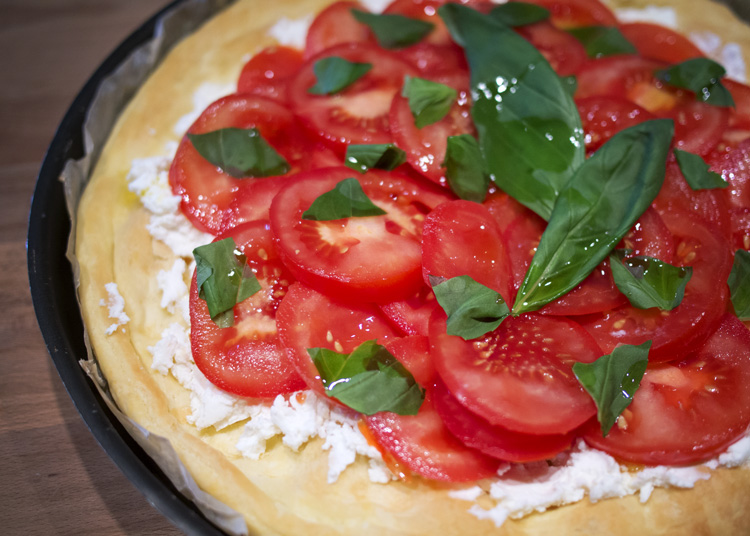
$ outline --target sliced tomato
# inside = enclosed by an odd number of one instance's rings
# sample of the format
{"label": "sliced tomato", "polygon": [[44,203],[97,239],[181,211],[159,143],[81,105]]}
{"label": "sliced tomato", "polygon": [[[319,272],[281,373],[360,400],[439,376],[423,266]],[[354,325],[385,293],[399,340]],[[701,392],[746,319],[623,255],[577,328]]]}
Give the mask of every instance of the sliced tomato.
{"label": "sliced tomato", "polygon": [[446,317],[442,311],[436,311],[431,320],[430,333],[431,352],[438,375],[461,404],[493,424],[526,434],[565,434],[581,425],[594,415],[596,410],[592,399],[583,389],[572,372],[574,362],[592,362],[602,355],[600,348],[579,324],[564,318],[530,314],[506,318],[496,330],[472,341],[466,341],[460,337],[446,334]]}
{"label": "sliced tomato", "polygon": [[679,266],[693,266],[692,278],[687,284],[682,302],[673,311],[664,311],[654,308],[644,310],[636,308],[629,304],[605,313],[580,320],[583,326],[591,333],[606,353],[610,353],[617,344],[640,344],[648,340],[652,341],[649,357],[650,362],[658,362],[680,360],[701,345],[716,328],[727,305],[728,288],[726,283],[732,263],[730,247],[724,236],[689,213],[676,211],[662,213],[662,218],[676,239],[675,264]]}
{"label": "sliced tomato", "polygon": [[308,387],[323,395],[324,391],[319,374],[307,350],[311,348],[326,348],[341,353],[349,353],[365,341],[376,340],[381,344],[398,336],[387,321],[374,306],[364,304],[356,305],[340,303],[300,283],[293,283],[278,307],[277,316],[279,337],[296,369]]}
{"label": "sliced tomato", "polygon": [[427,42],[422,42],[398,51],[399,55],[414,66],[419,72],[421,77],[453,87],[462,87],[467,88],[469,76],[468,65],[462,49],[455,44],[443,45],[438,45]]}
{"label": "sliced tomato", "polygon": [[636,256],[647,256],[655,258],[667,263],[672,263],[675,257],[675,239],[655,208],[649,207],[623,239],[617,248],[632,250],[632,254]]}
{"label": "sliced tomato", "polygon": [[434,407],[430,390],[417,415],[403,416],[388,412],[382,412],[365,418],[367,426],[380,447],[409,469],[412,473],[431,480],[455,482],[469,482],[492,476],[497,472],[500,462],[464,445],[448,431]]}
{"label": "sliced tomato", "polygon": [[673,146],[678,149],[704,156],[709,155],[720,143],[725,133],[728,129],[731,113],[730,109],[714,106],[701,102],[691,100],[687,102],[681,103],[665,113],[664,116],[673,118],[675,125],[675,130]]}
{"label": "sliced tomato", "polygon": [[424,388],[430,387],[434,383],[436,374],[429,352],[429,338],[425,335],[412,335],[389,340],[385,344],[386,349],[411,373],[418,384]]}
{"label": "sliced tomato", "polygon": [[526,0],[530,3],[540,5],[550,10],[552,22],[557,26],[563,28],[568,28],[599,25],[602,26],[615,26],[617,23],[617,19],[610,9],[598,0]]}
{"label": "sliced tomato", "polygon": [[672,364],[648,368],[631,405],[625,410],[607,437],[603,438],[597,422],[584,436],[589,444],[623,460],[650,465],[677,465],[697,463],[717,455],[744,433],[750,423],[750,332],[734,315],[725,315],[716,331],[693,357]]}
{"label": "sliced tomato", "polygon": [[[194,134],[210,132],[224,128],[257,128],[263,137],[291,166],[290,175],[303,166],[311,147],[310,141],[302,132],[301,127],[289,110],[278,102],[254,95],[235,94],[220,99],[209,106],[192,125],[188,132]],[[181,209],[198,229],[214,234],[220,232],[224,215],[229,208],[236,193],[246,181],[263,180],[254,178],[238,179],[223,172],[200,155],[188,138],[184,137],[179,146],[169,172],[169,179],[173,192],[182,198]]]}
{"label": "sliced tomato", "polygon": [[380,305],[381,311],[400,329],[407,335],[422,335],[426,336],[428,333],[429,319],[434,309],[437,305],[437,302],[431,288],[424,285],[418,292],[409,298]]}
{"label": "sliced tomato", "polygon": [[[349,143],[365,144],[388,143],[392,141],[388,117],[392,99],[401,88],[405,75],[418,76],[418,70],[397,55],[372,45],[361,43],[349,43],[329,48],[314,56],[303,66],[290,85],[289,96],[293,109],[298,116],[314,134],[342,152]],[[317,81],[312,67],[318,60],[332,56],[341,57],[351,62],[372,64],[372,69],[349,87],[334,95],[316,95],[307,92]]]}
{"label": "sliced tomato", "polygon": [[750,130],[750,86],[738,82],[731,79],[723,78],[722,83],[730,92],[735,103],[735,110],[730,121],[731,128],[742,130]]}
{"label": "sliced tomato", "polygon": [[227,328],[220,328],[212,321],[205,301],[200,299],[195,274],[190,290],[191,348],[196,365],[211,383],[226,391],[240,396],[267,399],[304,388],[304,384],[279,338],[275,319],[278,306],[288,287],[294,280],[277,255],[269,222],[259,220],[234,229],[226,235],[219,236],[217,240],[232,237],[261,285],[262,289],[234,307],[234,326]]}
{"label": "sliced tomato", "polygon": [[542,21],[537,23],[518,27],[517,31],[537,48],[547,60],[555,71],[562,76],[572,75],[578,71],[588,59],[586,51],[581,42],[568,32],[556,27],[548,21]]}
{"label": "sliced tomato", "polygon": [[622,98],[603,96],[594,96],[575,100],[582,122],[585,137],[584,137],[587,153],[591,154],[618,132],[642,122],[656,118],[656,116],[634,103]]}
{"label": "sliced tomato", "polygon": [[549,459],[571,446],[575,433],[553,435],[539,435],[519,433],[491,424],[486,420],[465,408],[450,392],[441,381],[438,381],[434,391],[434,405],[443,422],[450,432],[464,444],[494,458],[512,462],[522,463]]}
{"label": "sliced tomato", "polygon": [[718,173],[729,183],[729,187],[724,190],[724,194],[730,206],[737,208],[750,208],[750,140],[742,142],[724,154],[709,160],[712,170]]}
{"label": "sliced tomato", "polygon": [[431,32],[424,37],[423,42],[439,45],[447,45],[452,43],[450,33],[442,19],[437,12],[438,8],[448,2],[445,0],[393,0],[382,13],[389,14],[396,14],[428,22],[435,25]]}
{"label": "sliced tomato", "polygon": [[[421,270],[421,241],[424,218],[433,207],[451,198],[442,189],[426,182],[419,182],[399,173],[374,170],[362,175],[344,167],[326,169],[300,174],[276,195],[271,207],[272,228],[278,240],[280,252],[287,265],[297,278],[315,288],[346,301],[359,300],[382,303],[408,298],[422,287]],[[337,183],[355,175],[368,198],[386,212],[386,215],[323,221],[303,220],[302,215],[320,195],[333,189]]]}
{"label": "sliced tomato", "polygon": [[302,52],[293,48],[282,46],[272,46],[264,49],[253,56],[244,66],[238,81],[238,93],[250,93],[285,102],[287,98],[287,83],[304,62]]}
{"label": "sliced tomato", "polygon": [[328,48],[345,43],[364,42],[375,43],[374,38],[367,26],[357,21],[351,12],[352,9],[367,11],[361,3],[350,1],[339,1],[332,4],[323,10],[315,17],[308,30],[304,55],[307,60]]}
{"label": "sliced tomato", "polygon": [[[594,96],[602,96],[622,98],[628,99],[633,88],[641,84],[650,88],[654,85],[653,71],[665,67],[664,63],[634,55],[616,55],[589,60],[580,70],[577,74],[577,81],[576,100]],[[641,102],[636,103],[650,111],[654,108],[659,108],[652,101],[647,107]],[[658,94],[658,96],[665,99],[670,96]]]}
{"label": "sliced tomato", "polygon": [[731,243],[734,250],[742,249],[750,252],[750,208],[731,208],[731,229],[732,233],[731,238]]}
{"label": "sliced tomato", "polygon": [[221,227],[222,233],[246,222],[270,218],[270,206],[273,199],[280,189],[285,185],[288,178],[284,176],[243,181],[239,186],[228,208],[223,214]]}
{"label": "sliced tomato", "polygon": [[657,24],[644,22],[632,22],[618,25],[620,30],[627,40],[635,46],[641,56],[651,59],[672,64],[679,63],[691,58],[702,57],[703,53],[687,38],[673,30]]}
{"label": "sliced tomato", "polygon": [[422,245],[422,267],[425,281],[429,283],[429,275],[448,278],[466,275],[485,286],[499,292],[507,302],[511,295],[511,275],[509,262],[501,231],[489,212],[484,206],[464,200],[455,200],[437,207],[426,219],[424,227]]}

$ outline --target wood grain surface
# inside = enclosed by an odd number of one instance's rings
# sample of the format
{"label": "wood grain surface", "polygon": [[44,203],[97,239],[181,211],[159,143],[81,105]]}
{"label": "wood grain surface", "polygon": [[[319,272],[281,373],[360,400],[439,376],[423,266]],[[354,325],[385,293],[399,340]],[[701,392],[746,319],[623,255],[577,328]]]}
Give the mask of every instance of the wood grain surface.
{"label": "wood grain surface", "polygon": [[4,314],[0,317],[0,499],[0,533],[7,535],[61,535],[180,534],[177,529],[145,500],[98,445],[74,407],[47,353],[32,307],[28,283],[25,246],[28,213],[35,180],[46,149],[68,105],[101,61],[129,34],[168,1],[157,0],[1,0],[0,5],[0,204],[0,300]]}

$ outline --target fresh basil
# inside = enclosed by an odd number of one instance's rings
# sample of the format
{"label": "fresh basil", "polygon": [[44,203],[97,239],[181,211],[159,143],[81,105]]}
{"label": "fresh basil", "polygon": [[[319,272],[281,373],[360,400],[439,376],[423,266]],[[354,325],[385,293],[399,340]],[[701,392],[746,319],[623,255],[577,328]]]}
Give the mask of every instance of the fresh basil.
{"label": "fresh basil", "polygon": [[195,248],[193,252],[196,263],[196,278],[200,298],[206,301],[211,318],[218,326],[223,328],[232,326],[234,322],[233,307],[259,291],[261,287],[255,276],[246,266],[246,261],[243,255],[238,251],[234,241],[231,237]]}
{"label": "fresh basil", "polygon": [[533,311],[569,292],[588,276],[595,267],[607,256],[653,201],[664,181],[667,157],[674,130],[672,119],[658,119],[641,123],[617,133],[584,163],[561,192],[517,296],[513,309],[514,314]]}
{"label": "fresh basil", "polygon": [[721,176],[720,174],[710,171],[710,167],[703,159],[700,155],[695,154],[675,148],[674,152],[677,162],[686,181],[692,190],[725,188],[729,185]]}
{"label": "fresh basil", "polygon": [[401,95],[407,99],[417,128],[421,128],[441,120],[447,115],[457,98],[457,90],[440,83],[416,77],[406,76],[404,82]]}
{"label": "fresh basil", "polygon": [[345,158],[345,165],[361,173],[364,173],[372,168],[388,170],[392,170],[406,162],[406,153],[395,145],[396,144],[362,144],[358,145],[354,144],[347,147]]}
{"label": "fresh basil", "polygon": [[736,314],[740,319],[745,321],[750,320],[750,252],[743,250],[737,250],[735,254],[733,266],[728,279],[731,299]]}
{"label": "fresh basil", "polygon": [[561,78],[561,82],[563,86],[572,98],[574,96],[577,90],[578,84],[577,77],[574,75],[570,75],[566,76],[559,77]]}
{"label": "fresh basil", "polygon": [[568,32],[576,38],[584,47],[589,58],[597,58],[614,55],[627,54],[637,54],[638,52],[636,48],[620,31],[617,27],[603,26],[588,26],[588,27],[569,28]]}
{"label": "fresh basil", "polygon": [[357,21],[368,26],[374,34],[380,46],[387,49],[394,49],[401,48],[418,43],[434,29],[434,24],[424,20],[407,17],[399,14],[376,14],[352,8],[351,12]]}
{"label": "fresh basil", "polygon": [[603,356],[592,363],[575,363],[572,370],[580,383],[593,399],[597,407],[597,416],[604,437],[606,437],[614,424],[625,409],[630,405],[644,375],[648,362],[648,352],[651,346],[651,340],[637,346],[629,345],[618,345],[611,354]]}
{"label": "fresh basil", "polygon": [[672,86],[690,90],[696,94],[696,99],[718,107],[733,107],[735,104],[731,94],[721,82],[720,80],[726,73],[725,69],[718,63],[708,58],[692,58],[668,68],[656,71],[654,76]]}
{"label": "fresh basil", "polygon": [[353,217],[377,216],[387,214],[367,197],[358,181],[354,178],[348,178],[337,183],[333,189],[320,195],[302,215],[303,220],[327,221]]}
{"label": "fresh basil", "polygon": [[633,306],[640,309],[658,308],[662,310],[672,310],[680,304],[684,296],[685,287],[692,275],[692,267],[678,267],[648,256],[638,256],[626,257],[626,250],[616,250],[609,257],[613,277],[616,285],[621,293],[625,295]]}
{"label": "fresh basil", "polygon": [[545,219],[549,219],[559,192],[585,160],[585,148],[580,116],[568,89],[540,52],[512,29],[477,11],[462,5],[446,3],[437,10],[445,22],[455,42],[463,46],[469,65],[473,104],[472,113],[482,151],[486,160],[491,179],[504,191]]}
{"label": "fresh basil", "polygon": [[188,134],[188,138],[200,155],[209,162],[218,167],[224,172],[236,178],[277,176],[287,173],[290,167],[286,160],[268,144],[256,128],[247,129],[233,128],[226,128],[201,134]]}
{"label": "fresh basil", "polygon": [[343,58],[335,56],[331,56],[317,60],[313,66],[313,71],[316,77],[316,84],[308,89],[308,93],[319,95],[331,95],[342,91],[354,83],[372,69],[372,64],[351,62]]}
{"label": "fresh basil", "polygon": [[499,293],[477,282],[469,276],[465,275],[444,280],[431,278],[432,288],[438,303],[447,315],[447,334],[459,336],[466,340],[474,339],[494,330],[509,316],[510,311],[507,305]]}
{"label": "fresh basil", "polygon": [[480,203],[484,201],[489,187],[489,178],[483,156],[476,139],[470,134],[448,136],[445,158],[442,164],[446,169],[446,176],[451,190],[460,198]]}
{"label": "fresh basil", "polygon": [[307,350],[319,373],[327,394],[366,416],[382,411],[388,411],[403,415],[416,415],[424,399],[424,392],[403,365],[384,347],[371,340],[363,343],[349,354],[340,353],[324,348],[312,348]]}
{"label": "fresh basil", "polygon": [[513,1],[494,7],[490,12],[490,16],[497,21],[510,27],[515,27],[527,25],[542,21],[548,19],[550,15],[549,10],[541,6],[524,2],[519,2]]}

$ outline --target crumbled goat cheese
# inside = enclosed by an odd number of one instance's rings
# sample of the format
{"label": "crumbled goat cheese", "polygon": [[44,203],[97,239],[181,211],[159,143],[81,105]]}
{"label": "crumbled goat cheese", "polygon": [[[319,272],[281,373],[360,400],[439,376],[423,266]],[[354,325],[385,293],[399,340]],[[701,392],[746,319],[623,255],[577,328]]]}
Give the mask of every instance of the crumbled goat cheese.
{"label": "crumbled goat cheese", "polygon": [[392,3],[392,0],[360,0],[360,3],[368,10],[374,13],[382,13],[387,6]]}
{"label": "crumbled goat cheese", "polygon": [[211,242],[214,237],[197,229],[191,224],[187,218],[180,213],[171,213],[173,214],[153,215],[151,217],[147,229],[152,236],[166,244],[178,257],[191,258],[193,250],[197,247]]}
{"label": "crumbled goat cheese", "polygon": [[100,299],[100,306],[104,306],[109,308],[108,315],[109,318],[115,319],[115,322],[108,327],[106,331],[106,335],[111,335],[120,327],[128,323],[130,319],[124,310],[125,304],[124,298],[120,294],[116,283],[112,282],[105,284],[107,294],[107,299]]}
{"label": "crumbled goat cheese", "polygon": [[300,49],[304,49],[307,35],[309,27],[313,19],[313,15],[309,15],[299,19],[280,18],[268,31],[268,35],[277,40],[279,44]]}
{"label": "crumbled goat cheese", "polygon": [[694,32],[689,35],[690,40],[705,54],[719,63],[726,69],[728,77],[741,82],[746,82],[746,66],[740,46],[735,43],[730,43],[724,44],[721,37],[711,32]]}
{"label": "crumbled goat cheese", "polygon": [[177,258],[169,271],[160,270],[156,277],[158,286],[162,293],[160,306],[173,314],[174,314],[177,307],[188,324],[189,322],[189,290],[184,280],[184,275],[187,269],[187,263],[181,258]]}
{"label": "crumbled goat cheese", "polygon": [[230,84],[203,83],[196,91],[193,95],[193,109],[178,120],[173,129],[174,133],[182,137],[189,128],[206,108],[212,103],[222,97],[234,93],[236,89],[235,85]]}
{"label": "crumbled goat cheese", "polygon": [[620,22],[624,23],[637,22],[645,22],[659,24],[674,29],[678,28],[677,18],[674,9],[668,7],[648,6],[644,8],[622,8],[615,11],[616,15]]}
{"label": "crumbled goat cheese", "polygon": [[157,156],[149,158],[135,159],[131,164],[131,168],[126,178],[129,190],[137,195],[146,209],[153,214],[166,214],[175,213],[178,209],[181,197],[173,194],[168,181],[168,172],[173,156]]}

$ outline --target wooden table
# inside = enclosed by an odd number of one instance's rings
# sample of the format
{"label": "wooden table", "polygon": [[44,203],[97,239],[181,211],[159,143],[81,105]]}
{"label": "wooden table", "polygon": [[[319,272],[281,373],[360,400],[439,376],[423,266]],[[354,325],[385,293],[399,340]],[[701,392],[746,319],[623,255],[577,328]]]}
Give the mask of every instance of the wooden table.
{"label": "wooden table", "polygon": [[98,445],[74,407],[48,355],[32,309],[27,275],[25,243],[28,211],[37,173],[46,149],[63,114],[82,85],[111,50],[149,16],[168,2],[163,0],[1,0],[0,5],[0,225],[0,302],[4,314],[0,319],[0,503],[0,532],[10,535],[51,534],[180,534],[174,526],[148,503]]}

